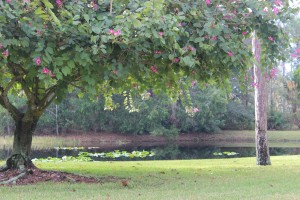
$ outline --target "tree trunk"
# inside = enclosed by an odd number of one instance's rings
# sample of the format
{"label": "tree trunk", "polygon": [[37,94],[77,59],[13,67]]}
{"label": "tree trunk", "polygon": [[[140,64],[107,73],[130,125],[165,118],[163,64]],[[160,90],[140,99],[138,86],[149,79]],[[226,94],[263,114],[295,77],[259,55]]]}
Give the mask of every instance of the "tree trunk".
{"label": "tree trunk", "polygon": [[255,38],[255,33],[252,41],[253,53],[254,54],[256,63],[254,65],[254,77],[255,97],[255,116],[256,148],[256,153],[257,165],[271,165],[270,159],[268,143],[267,134],[267,96],[266,79],[262,72],[261,68],[260,63],[261,48],[259,39]]}
{"label": "tree trunk", "polygon": [[14,134],[13,149],[12,154],[7,160],[6,164],[8,168],[13,169],[19,169],[23,167],[27,168],[28,167],[32,167],[33,165],[30,158],[31,149],[32,141],[33,134],[36,128],[38,120],[38,118],[28,115],[30,116],[26,115],[25,116],[21,118],[17,121],[15,121],[15,125],[16,127]]}

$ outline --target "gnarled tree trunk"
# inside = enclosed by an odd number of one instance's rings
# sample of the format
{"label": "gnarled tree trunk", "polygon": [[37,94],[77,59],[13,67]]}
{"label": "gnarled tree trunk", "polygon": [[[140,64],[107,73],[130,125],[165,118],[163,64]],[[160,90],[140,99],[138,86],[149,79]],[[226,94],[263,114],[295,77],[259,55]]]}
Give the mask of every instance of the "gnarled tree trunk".
{"label": "gnarled tree trunk", "polygon": [[15,121],[15,125],[16,127],[14,134],[13,149],[12,154],[7,160],[6,164],[8,168],[19,169],[17,168],[24,167],[31,167],[33,166],[31,161],[30,156],[32,141],[33,134],[36,128],[37,122],[38,122],[38,118],[37,117],[25,115],[25,116],[21,118],[17,121]]}
{"label": "gnarled tree trunk", "polygon": [[270,159],[268,143],[267,134],[267,96],[266,79],[262,72],[261,68],[260,63],[261,48],[259,39],[257,39],[254,32],[254,36],[252,41],[253,53],[254,54],[256,63],[254,65],[254,77],[255,97],[255,128],[256,138],[255,136],[256,142],[256,153],[257,165],[271,165]]}

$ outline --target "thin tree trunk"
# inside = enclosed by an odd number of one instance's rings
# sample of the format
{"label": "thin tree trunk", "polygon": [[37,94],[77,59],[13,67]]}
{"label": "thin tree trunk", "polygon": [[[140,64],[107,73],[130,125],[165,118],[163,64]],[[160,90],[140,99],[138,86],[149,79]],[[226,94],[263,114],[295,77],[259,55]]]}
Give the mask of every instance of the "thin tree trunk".
{"label": "thin tree trunk", "polygon": [[254,65],[254,75],[255,97],[255,117],[256,149],[256,153],[257,165],[271,165],[270,159],[268,143],[267,134],[267,94],[266,79],[262,72],[261,68],[260,63],[261,48],[259,39],[257,39],[254,32],[254,36],[252,41],[253,53],[254,54],[256,63]]}

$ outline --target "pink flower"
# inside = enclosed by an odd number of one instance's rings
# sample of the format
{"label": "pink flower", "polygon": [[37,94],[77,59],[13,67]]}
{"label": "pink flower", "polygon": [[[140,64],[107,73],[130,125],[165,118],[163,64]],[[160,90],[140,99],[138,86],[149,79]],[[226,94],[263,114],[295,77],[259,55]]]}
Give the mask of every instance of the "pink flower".
{"label": "pink flower", "polygon": [[182,22],[179,22],[178,25],[178,27],[182,27]]}
{"label": "pink flower", "polygon": [[231,51],[227,53],[229,57],[232,57],[234,55],[233,52],[231,52]]}
{"label": "pink flower", "polygon": [[300,53],[300,48],[297,48],[296,51],[296,53]]}
{"label": "pink flower", "polygon": [[274,38],[271,36],[270,36],[267,38],[271,41],[274,41]]}
{"label": "pink flower", "polygon": [[118,36],[121,35],[121,30],[118,30],[113,33],[114,36]]}
{"label": "pink flower", "polygon": [[152,72],[157,73],[158,73],[157,68],[155,66],[151,66],[150,68]]}
{"label": "pink flower", "polygon": [[277,71],[278,73],[278,69],[277,68],[273,68],[272,70],[271,68],[270,74],[271,78],[275,78],[276,76]]}
{"label": "pink flower", "polygon": [[154,54],[160,54],[163,53],[159,50],[156,50],[155,49]]}
{"label": "pink flower", "polygon": [[5,58],[6,56],[6,59],[9,55],[9,53],[7,49],[6,51],[5,51],[2,53]]}
{"label": "pink flower", "polygon": [[258,83],[254,82],[251,84],[253,87],[257,87],[258,85]]}
{"label": "pink flower", "polygon": [[195,51],[195,48],[193,46],[189,46],[189,50],[191,51]]}
{"label": "pink flower", "polygon": [[263,10],[263,12],[268,12],[268,7],[265,7]]}
{"label": "pink flower", "polygon": [[275,15],[277,15],[280,11],[280,9],[276,7],[275,6],[272,10]]}
{"label": "pink flower", "polygon": [[42,73],[45,74],[51,74],[51,71],[47,68],[43,68]]}
{"label": "pink flower", "polygon": [[62,0],[56,0],[56,5],[57,3],[58,7],[62,7],[63,3],[62,4]]}
{"label": "pink flower", "polygon": [[282,1],[280,0],[275,0],[274,3],[274,4],[279,6],[282,5]]}
{"label": "pink flower", "polygon": [[196,85],[196,81],[193,81],[191,82],[193,87]]}
{"label": "pink flower", "polygon": [[109,31],[109,34],[114,34],[116,32],[112,29],[109,29],[108,33]]}
{"label": "pink flower", "polygon": [[248,32],[244,31],[243,30],[242,35],[247,35],[247,33]]}
{"label": "pink flower", "polygon": [[216,41],[217,40],[217,36],[213,36],[212,35],[211,40]]}
{"label": "pink flower", "polygon": [[206,1],[206,5],[210,5],[211,4],[211,0],[206,0],[205,3]]}
{"label": "pink flower", "polygon": [[208,87],[210,85],[207,83],[205,83],[205,86]]}
{"label": "pink flower", "polygon": [[297,58],[298,56],[298,54],[296,53],[292,53],[291,56],[293,58]]}
{"label": "pink flower", "polygon": [[50,71],[49,75],[53,78],[57,75],[54,74]]}
{"label": "pink flower", "polygon": [[173,61],[173,63],[177,63],[181,60],[178,58],[174,58]]}
{"label": "pink flower", "polygon": [[6,0],[7,3],[11,3],[11,0]]}
{"label": "pink flower", "polygon": [[193,112],[196,113],[200,111],[196,106],[194,109],[193,107]]}
{"label": "pink flower", "polygon": [[42,33],[42,31],[41,30],[37,30],[36,33],[37,35],[41,35]]}
{"label": "pink flower", "polygon": [[161,38],[164,34],[164,32],[159,32],[160,33],[158,33],[160,37],[161,35]]}
{"label": "pink flower", "polygon": [[35,61],[36,65],[41,65],[42,60],[40,59],[42,58],[39,57],[35,58]]}
{"label": "pink flower", "polygon": [[113,70],[113,72],[116,76],[118,72],[117,70]]}

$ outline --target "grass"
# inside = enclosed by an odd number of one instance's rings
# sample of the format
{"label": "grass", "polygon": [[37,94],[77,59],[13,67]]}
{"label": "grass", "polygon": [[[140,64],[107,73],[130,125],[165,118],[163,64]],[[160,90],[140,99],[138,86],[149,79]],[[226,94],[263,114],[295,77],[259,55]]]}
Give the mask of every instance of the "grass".
{"label": "grass", "polygon": [[300,199],[300,156],[280,156],[271,158],[272,162],[272,166],[255,166],[255,158],[242,158],[199,160],[149,161],[113,162],[73,162],[51,163],[35,163],[42,169],[66,171],[100,177],[104,180],[112,176],[129,181],[129,187],[122,186],[119,181],[111,181],[101,184],[78,184],[62,183],[58,184],[50,183],[45,183],[36,185],[7,187],[0,187],[0,199],[21,200],[51,199],[68,200],[80,200],[84,199],[93,200],[105,199],[118,200],[168,200],[223,199],[245,199],[262,200],[286,199],[290,200],[295,199]]}

